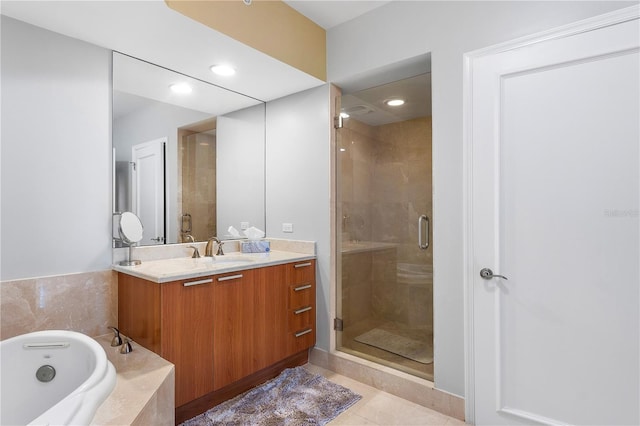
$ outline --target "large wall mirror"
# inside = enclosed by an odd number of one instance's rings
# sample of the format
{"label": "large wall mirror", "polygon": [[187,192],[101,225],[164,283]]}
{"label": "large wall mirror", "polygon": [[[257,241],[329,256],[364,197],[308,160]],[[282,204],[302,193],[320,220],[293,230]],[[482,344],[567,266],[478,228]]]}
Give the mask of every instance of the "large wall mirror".
{"label": "large wall mirror", "polygon": [[265,231],[265,104],[261,101],[114,51],[113,58],[113,120],[112,131],[114,168],[113,197],[114,213],[130,211],[139,216],[144,226],[144,237],[140,245],[166,244],[204,241],[213,236],[223,239],[235,238],[229,231],[232,226],[241,233],[244,228],[254,226]]}

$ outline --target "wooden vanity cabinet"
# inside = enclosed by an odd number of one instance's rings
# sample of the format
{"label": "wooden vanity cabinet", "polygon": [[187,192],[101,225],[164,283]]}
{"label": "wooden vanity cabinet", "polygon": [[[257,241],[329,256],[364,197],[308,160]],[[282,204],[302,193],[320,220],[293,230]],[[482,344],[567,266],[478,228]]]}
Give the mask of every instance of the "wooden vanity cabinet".
{"label": "wooden vanity cabinet", "polygon": [[212,361],[213,357],[213,328],[214,324],[213,307],[213,288],[214,276],[202,277],[159,284],[125,274],[118,273],[118,322],[120,331],[135,342],[156,353],[175,365],[175,388],[176,407],[215,390]]}
{"label": "wooden vanity cabinet", "polygon": [[118,302],[119,328],[123,334],[173,363],[176,370],[176,420],[183,420],[273,377],[285,368],[306,362],[308,356],[306,350],[315,344],[315,260],[304,261],[158,284],[122,273],[118,273]]}
{"label": "wooden vanity cabinet", "polygon": [[[282,331],[286,322],[286,307],[284,298],[276,295],[282,295],[281,287],[284,276],[284,266],[272,266],[231,275],[216,278],[214,286],[214,348],[213,360],[215,381],[215,390],[220,389],[270,365],[285,357],[285,340]],[[241,276],[245,272],[252,272],[251,280]]]}
{"label": "wooden vanity cabinet", "polygon": [[212,360],[213,354],[214,316],[214,294],[213,289],[215,276],[193,279],[160,284],[161,292],[161,347],[159,355],[175,364],[176,374],[176,407],[208,393],[214,391],[214,377]]}

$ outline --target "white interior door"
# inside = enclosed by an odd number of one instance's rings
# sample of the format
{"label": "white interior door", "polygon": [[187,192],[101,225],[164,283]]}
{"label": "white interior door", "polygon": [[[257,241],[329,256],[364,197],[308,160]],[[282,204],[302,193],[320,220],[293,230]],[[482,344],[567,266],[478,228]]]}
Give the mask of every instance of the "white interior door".
{"label": "white interior door", "polygon": [[[640,242],[639,234],[640,154],[640,73],[638,8],[631,8],[509,45],[505,45],[468,55],[468,163],[470,167],[468,190],[467,281],[469,301],[468,345],[470,349],[468,392],[473,405],[466,412],[478,424],[639,424],[640,378],[639,362]],[[484,267],[507,278],[479,276]]]}
{"label": "white interior door", "polygon": [[132,183],[132,211],[139,216],[144,227],[143,238],[139,245],[161,244],[165,242],[165,166],[164,154],[167,138],[163,138],[132,146],[132,161],[134,165]]}

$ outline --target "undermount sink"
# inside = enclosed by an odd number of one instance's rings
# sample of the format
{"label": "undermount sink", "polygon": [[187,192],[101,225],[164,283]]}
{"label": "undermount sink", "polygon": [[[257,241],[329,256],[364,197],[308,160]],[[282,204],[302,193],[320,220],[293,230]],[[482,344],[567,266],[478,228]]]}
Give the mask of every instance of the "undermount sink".
{"label": "undermount sink", "polygon": [[219,255],[221,256],[209,257],[203,257],[195,259],[196,263],[210,264],[213,265],[219,264],[240,263],[250,263],[256,261],[253,259],[245,256],[235,255]]}
{"label": "undermount sink", "polygon": [[251,258],[243,256],[233,256],[225,255],[223,256],[217,256],[213,258],[212,257],[213,261],[212,263],[216,264],[217,263],[247,263],[254,262],[255,260]]}
{"label": "undermount sink", "polygon": [[175,274],[200,271],[210,271],[214,272],[219,269],[223,269],[255,263],[256,259],[243,255],[223,255],[221,256],[209,257],[203,256],[199,258],[184,257],[144,262],[136,268],[156,274]]}

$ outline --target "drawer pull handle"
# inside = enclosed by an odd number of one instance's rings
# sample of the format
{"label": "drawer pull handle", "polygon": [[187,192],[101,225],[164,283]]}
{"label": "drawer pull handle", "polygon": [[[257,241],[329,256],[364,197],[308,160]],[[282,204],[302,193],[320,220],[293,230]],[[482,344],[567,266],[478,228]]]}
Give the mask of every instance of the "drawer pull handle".
{"label": "drawer pull handle", "polygon": [[312,329],[310,328],[296,333],[295,334],[295,338],[300,337],[304,335],[312,332]]}
{"label": "drawer pull handle", "polygon": [[298,315],[299,314],[312,310],[312,306],[308,306],[303,308],[302,308],[295,311],[294,310],[294,314]]}
{"label": "drawer pull handle", "polygon": [[204,280],[200,280],[188,282],[184,282],[183,285],[184,286],[186,287],[191,286],[205,284],[212,283],[213,281],[213,279],[202,279]]}
{"label": "drawer pull handle", "polygon": [[298,268],[311,266],[311,262],[308,262],[306,263],[295,264],[294,267],[294,268]]}
{"label": "drawer pull handle", "polygon": [[243,276],[242,274],[238,274],[236,275],[232,275],[218,278],[218,281],[225,281],[237,279],[242,278]]}
{"label": "drawer pull handle", "polygon": [[310,284],[306,285],[305,285],[298,287],[294,288],[294,291],[300,291],[308,289],[312,287],[312,285]]}

